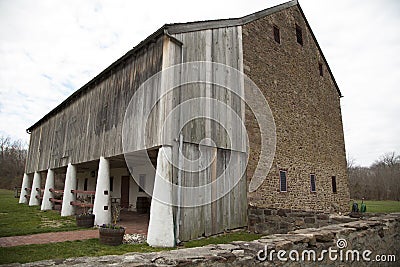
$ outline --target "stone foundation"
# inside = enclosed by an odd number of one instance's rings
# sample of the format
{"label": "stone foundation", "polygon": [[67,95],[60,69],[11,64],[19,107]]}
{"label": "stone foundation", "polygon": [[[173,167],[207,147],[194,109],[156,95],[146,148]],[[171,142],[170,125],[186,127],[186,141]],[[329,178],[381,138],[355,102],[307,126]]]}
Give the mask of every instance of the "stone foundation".
{"label": "stone foundation", "polygon": [[[213,245],[198,248],[182,249],[153,253],[130,253],[119,256],[85,257],[62,260],[53,260],[24,264],[23,266],[50,266],[54,265],[69,266],[97,266],[101,265],[126,266],[261,266],[315,266],[398,266],[400,259],[400,213],[397,213],[350,222],[322,227],[318,229],[313,228],[296,230],[287,234],[278,234],[266,236],[252,242],[236,241],[229,244]],[[396,262],[378,264],[377,262],[366,262],[362,260],[354,263],[337,260],[332,262],[326,254],[323,260],[315,263],[308,261],[301,263],[289,260],[285,262],[279,261],[275,252],[274,259],[261,262],[257,259],[257,255],[267,247],[269,253],[272,249],[285,251],[296,250],[300,252],[314,250],[319,256],[322,251],[330,248],[338,250],[337,239],[346,239],[347,245],[342,251],[355,250],[371,250],[370,259],[375,259],[375,255],[394,255]]]}
{"label": "stone foundation", "polygon": [[307,211],[300,211],[285,209],[276,209],[264,208],[248,207],[248,226],[250,231],[252,232],[264,234],[271,234],[286,233],[290,231],[307,228],[317,228],[333,224],[343,223],[358,220],[356,219],[345,216],[332,215],[319,212]]}

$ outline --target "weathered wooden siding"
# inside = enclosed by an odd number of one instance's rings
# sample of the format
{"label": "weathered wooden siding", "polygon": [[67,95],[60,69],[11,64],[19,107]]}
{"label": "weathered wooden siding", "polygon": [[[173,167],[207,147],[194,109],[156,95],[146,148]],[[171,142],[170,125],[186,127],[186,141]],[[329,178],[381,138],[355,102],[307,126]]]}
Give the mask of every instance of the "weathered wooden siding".
{"label": "weathered wooden siding", "polygon": [[[122,154],[122,144],[121,139],[122,123],[127,105],[138,86],[162,68],[163,36],[125,60],[122,64],[113,69],[111,74],[97,82],[93,87],[85,91],[75,99],[66,107],[36,128],[32,130],[26,169],[26,173],[64,166],[70,163],[79,163],[97,159],[101,156],[107,157]],[[138,109],[146,108],[144,100]]]}
{"label": "weathered wooden siding", "polygon": [[[92,88],[85,90],[69,103],[66,107],[32,130],[31,137],[31,142],[26,170],[29,173],[35,171],[64,166],[69,163],[79,163],[97,159],[101,156],[107,157],[117,155],[123,152],[121,139],[122,127],[125,111],[133,94],[138,87],[151,76],[162,69],[181,62],[200,61],[211,61],[225,64],[242,71],[241,48],[241,27],[227,27],[195,32],[181,33],[174,36],[183,43],[182,47],[169,41],[169,37],[164,36],[129,58],[122,64],[114,68],[109,76],[98,81]],[[163,141],[159,134],[159,129],[169,111],[178,104],[186,100],[202,96],[212,97],[228,105],[240,116],[243,112],[243,107],[239,97],[224,88],[208,84],[194,84],[184,86],[159,102],[148,121],[144,120],[133,121],[130,126],[132,130],[132,151],[166,144],[171,145],[177,133],[173,131],[176,125],[168,125],[172,130],[168,139]],[[218,112],[214,114],[220,124],[204,120],[197,120],[190,123],[183,129],[185,141],[194,143],[198,143],[206,137],[213,139],[218,147],[230,149],[231,141],[225,130],[222,126],[235,129],[230,120],[231,116],[228,111]],[[153,99],[157,99],[166,87],[157,79],[151,89],[144,92],[140,99],[144,100],[136,103],[133,112],[143,114],[146,109],[151,108],[149,104]],[[197,75],[206,75],[208,80],[212,80],[221,74],[219,69],[210,69]],[[238,83],[241,81],[232,79],[231,73],[221,73],[227,82]],[[146,136],[140,135],[136,129],[146,127],[147,122]],[[202,111],[213,112],[208,106],[200,105]],[[163,60],[163,50],[168,51],[168,55]],[[163,78],[168,85],[168,79],[175,79],[180,77]],[[181,77],[189,79],[194,77],[187,77],[183,72]],[[243,134],[239,131],[234,131],[239,137]],[[198,110],[192,109],[190,113],[196,114]]]}
{"label": "weathered wooden siding", "polygon": [[[175,119],[166,123],[166,119],[173,108],[179,104],[179,90],[167,93],[168,88],[173,84],[179,83],[180,79],[180,69],[178,68],[174,71],[168,71],[157,74],[147,81],[137,92],[138,96],[133,99],[127,110],[130,115],[125,118],[125,123],[123,131],[124,137],[123,143],[124,147],[124,151],[136,151],[163,145],[167,145],[171,146],[175,144],[176,134],[175,130],[178,126]],[[181,62],[181,43],[170,37],[165,35],[163,39],[163,56],[161,64],[163,70],[168,68]]]}
{"label": "weathered wooden siding", "polygon": [[[207,147],[203,146],[202,150],[204,159],[211,162],[210,166],[204,170],[197,172],[182,171],[182,186],[187,187],[196,187],[209,184],[219,178],[222,182],[215,185],[211,186],[211,190],[204,190],[204,193],[199,196],[202,200],[210,202],[210,204],[194,207],[190,207],[181,208],[180,224],[179,231],[179,240],[185,241],[204,236],[208,236],[216,234],[232,229],[242,227],[247,225],[247,186],[245,174],[246,174],[246,159],[247,155],[245,153],[212,147]],[[200,157],[199,145],[190,143],[184,143],[183,148],[183,153],[186,157],[194,159]],[[187,205],[195,196],[182,192],[182,204]],[[212,198],[217,196],[217,192],[224,192],[230,189],[229,193],[216,201],[211,202]],[[234,186],[234,175],[239,181]],[[227,168],[230,163],[232,168]]]}
{"label": "weathered wooden siding", "polygon": [[[244,150],[236,151],[231,150],[231,140],[245,136],[240,127],[232,123],[232,115],[228,109],[216,110],[207,105],[191,105],[189,110],[179,111],[193,114],[206,114],[216,118],[218,123],[208,120],[198,119],[185,125],[182,132],[184,143],[182,152],[186,157],[194,159],[200,157],[199,146],[201,139],[210,138],[215,142],[216,147],[204,146],[204,153],[200,156],[213,163],[203,171],[195,172],[182,171],[182,186],[193,187],[209,184],[222,174],[223,183],[205,192],[199,198],[210,199],[219,191],[223,191],[227,188],[233,188],[225,196],[212,203],[196,207],[187,207],[181,208],[180,218],[174,223],[179,223],[179,240],[184,241],[204,236],[208,236],[247,225],[247,187],[245,173],[247,155]],[[241,26],[212,29],[175,34],[174,37],[182,42],[182,62],[205,61],[221,63],[236,69],[243,71],[242,51]],[[174,95],[174,99],[179,99],[178,103],[182,103],[187,100],[202,97],[208,97],[216,99],[224,103],[231,108],[240,118],[244,119],[244,106],[239,96],[243,94],[244,87],[236,85],[242,83],[241,79],[230,72],[221,72],[221,68],[210,68],[193,73],[194,77],[190,77],[188,71],[182,70],[182,82],[189,81],[196,78],[210,81],[211,84],[198,83],[181,86]],[[229,88],[236,88],[234,92],[211,83],[225,80]],[[183,194],[181,200],[183,204],[195,196]],[[234,176],[242,174],[237,185],[233,186]],[[173,179],[177,184],[178,169],[174,168]],[[233,136],[229,136],[224,128],[232,128]],[[230,160],[233,168],[224,173]],[[175,132],[175,139],[179,136],[179,132]],[[178,208],[174,208],[174,212],[176,217]],[[176,123],[179,124],[181,118],[177,118]],[[176,149],[173,157],[177,157]],[[176,126],[173,130],[179,130]],[[177,192],[174,192],[176,198]]]}
{"label": "weathered wooden siding", "polygon": [[[216,110],[206,105],[192,105],[189,110],[180,110],[171,124],[166,126],[169,130],[166,139],[161,138],[160,127],[171,110],[184,101],[201,97],[210,97],[218,100],[230,107],[240,118],[244,119],[244,106],[238,95],[243,95],[243,86],[232,86],[242,83],[241,79],[216,67],[189,74],[182,68],[169,75],[161,75],[159,79],[154,81],[146,91],[142,91],[131,112],[137,114],[136,119],[129,121],[127,128],[131,136],[128,140],[130,151],[163,145],[173,146],[176,152],[179,125],[182,113],[214,115],[218,123],[202,119],[190,122],[183,129],[185,155],[198,156],[199,142],[205,138],[210,138],[215,142],[216,147],[207,146],[205,157],[214,162],[205,171],[195,172],[184,172],[182,176],[183,186],[198,186],[215,180],[226,169],[228,162],[232,161],[233,169],[223,175],[223,183],[204,193],[204,198],[210,198],[219,191],[232,187],[231,191],[219,200],[207,205],[182,209],[180,220],[181,226],[179,236],[180,240],[188,240],[204,235],[210,235],[247,225],[246,178],[242,175],[239,183],[234,188],[232,184],[234,175],[245,173],[246,155],[243,150],[235,151],[231,150],[231,140],[243,135],[240,128],[232,123],[232,115],[228,108]],[[136,89],[151,76],[161,70],[176,64],[195,61],[210,61],[224,64],[236,69],[243,70],[242,56],[241,27],[226,27],[201,31],[175,34],[177,41],[165,35],[117,68],[107,77],[98,82],[95,86],[75,99],[66,107],[32,131],[27,167],[27,173],[64,166],[70,163],[79,163],[95,160],[102,156],[109,157],[122,154],[122,126],[126,109]],[[191,84],[180,87],[160,100],[149,119],[141,120],[141,114],[151,108],[150,104],[167,90],[171,85],[178,81],[186,82],[198,76],[203,75],[203,79],[213,82],[226,81],[229,88],[236,88],[235,93],[215,84]],[[232,128],[234,136],[229,136],[224,128]],[[175,168],[172,181],[176,182],[178,172]],[[147,127],[145,135],[138,134],[143,127]],[[184,200],[192,196],[182,196]]]}
{"label": "weathered wooden siding", "polygon": [[[204,61],[220,63],[241,71],[243,70],[242,53],[241,26],[229,27],[211,29],[175,34],[174,37],[183,43],[182,50],[182,62]],[[206,80],[213,83],[225,81],[230,90],[214,84],[208,84],[202,83],[190,84],[180,87],[180,103],[190,99],[201,97],[210,97],[218,100],[232,108],[240,117],[244,118],[244,107],[239,95],[244,95],[242,86],[236,86],[241,82],[240,77],[235,76],[233,72],[221,72],[222,68],[217,67],[207,68],[204,70],[200,70],[196,73],[190,74],[195,76],[190,78],[188,72],[182,71],[182,82],[189,81],[196,79]],[[244,136],[240,127],[232,124],[231,115],[228,109],[215,111],[209,105],[202,105],[198,106],[192,106],[190,110],[186,111],[192,114],[203,114],[208,112],[210,115],[214,115],[218,123],[208,120],[199,119],[188,123],[183,130],[183,135],[184,141],[198,144],[205,138],[210,138],[215,142],[217,147],[230,149],[232,144],[230,138],[240,136]],[[223,127],[237,129],[234,133],[236,136],[229,137]]]}
{"label": "weathered wooden siding", "polygon": [[[161,78],[160,95],[164,94],[174,85],[198,79],[209,80],[211,84],[199,83],[193,83],[178,87],[163,97],[158,104],[154,113],[157,117],[151,116],[147,123],[151,125],[160,125],[165,122],[166,116],[176,107],[186,101],[195,99],[199,97],[208,97],[216,99],[228,105],[221,110],[215,110],[211,107],[206,105],[190,105],[189,109],[178,108],[171,123],[166,125],[168,134],[163,141],[157,140],[159,133],[147,131],[146,140],[154,145],[158,142],[162,145],[169,145],[173,147],[174,164],[178,164],[177,140],[182,133],[184,141],[183,155],[194,160],[199,157],[199,142],[205,138],[211,138],[215,143],[217,147],[203,146],[206,152],[203,156],[206,162],[213,162],[203,171],[182,171],[182,187],[195,187],[210,183],[218,178],[222,174],[222,183],[205,192],[200,197],[211,200],[212,196],[227,189],[229,192],[223,197],[212,203],[189,208],[181,208],[180,218],[174,222],[180,224],[179,239],[183,241],[193,239],[204,235],[208,236],[247,225],[247,187],[245,173],[247,155],[244,150],[238,151],[231,151],[231,139],[240,139],[244,135],[239,127],[233,123],[228,107],[232,109],[240,118],[244,119],[244,106],[238,95],[243,95],[244,88],[236,85],[241,83],[241,77],[234,76],[232,72],[221,71],[223,68],[210,68],[193,72],[182,67],[176,69],[172,72],[164,72]],[[243,70],[242,59],[241,26],[177,34],[173,36],[183,44],[179,44],[167,37],[164,42],[163,63],[163,70],[176,64],[197,61],[207,61],[221,63],[241,71]],[[182,122],[182,117],[188,115],[193,116],[200,114],[207,114],[216,119],[218,123],[202,119],[195,120],[189,123],[179,132]],[[140,139],[130,139],[132,151],[142,147]],[[212,83],[226,81],[228,87],[237,90],[232,92]],[[181,199],[183,206],[187,205],[187,201],[197,196],[183,194]],[[173,182],[177,183],[179,170],[176,165],[173,171]],[[221,125],[232,130],[233,136],[228,136],[226,131]],[[131,124],[132,131],[141,125]],[[178,192],[173,191],[173,197],[177,198]],[[234,186],[235,177],[240,181]],[[226,172],[228,163],[232,167]],[[175,219],[177,214],[177,207],[174,211]]]}

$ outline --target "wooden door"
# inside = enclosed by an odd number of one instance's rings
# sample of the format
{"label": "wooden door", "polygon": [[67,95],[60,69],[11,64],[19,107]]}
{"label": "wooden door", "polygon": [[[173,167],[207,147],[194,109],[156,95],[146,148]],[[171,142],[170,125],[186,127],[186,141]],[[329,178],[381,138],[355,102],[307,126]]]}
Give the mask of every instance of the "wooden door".
{"label": "wooden door", "polygon": [[129,208],[129,199],[130,183],[129,185],[130,180],[130,176],[122,176],[121,179],[121,207],[124,208]]}

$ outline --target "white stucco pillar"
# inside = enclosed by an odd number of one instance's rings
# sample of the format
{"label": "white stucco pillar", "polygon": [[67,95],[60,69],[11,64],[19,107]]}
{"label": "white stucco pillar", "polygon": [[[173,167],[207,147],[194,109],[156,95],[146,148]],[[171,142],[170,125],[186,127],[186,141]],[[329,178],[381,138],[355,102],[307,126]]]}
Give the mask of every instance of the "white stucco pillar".
{"label": "white stucco pillar", "polygon": [[49,199],[54,197],[52,192],[50,192],[50,189],[54,189],[54,172],[52,169],[48,169],[45,186],[41,208],[41,210],[52,210],[53,208],[53,203]]}
{"label": "white stucco pillar", "polygon": [[77,183],[76,174],[76,166],[69,163],[67,169],[65,183],[64,190],[62,206],[61,211],[61,216],[70,216],[75,215],[75,206],[71,205],[70,204],[71,201],[75,201],[76,199],[76,195],[70,191],[72,190],[76,190]]}
{"label": "white stucco pillar", "polygon": [[[34,174],[34,178],[33,178],[31,194],[29,202],[29,206],[33,206],[40,205],[40,199],[37,197],[40,197],[40,190],[41,180],[41,176],[39,172],[35,172]],[[39,191],[36,190],[38,187]]]}
{"label": "white stucco pillar", "polygon": [[104,158],[105,157],[100,157],[99,167],[96,188],[95,198],[94,202],[93,213],[95,216],[95,220],[94,225],[110,224],[112,222],[111,213],[111,209],[110,186],[110,171],[109,160]]}
{"label": "white stucco pillar", "polygon": [[150,218],[147,238],[147,242],[150,246],[157,247],[174,247],[175,245],[174,233],[173,212],[172,205],[160,202],[156,199],[161,199],[168,203],[172,203],[172,188],[171,184],[165,182],[172,182],[172,165],[167,159],[171,160],[172,156],[172,148],[164,146],[159,149],[157,161],[157,166],[154,185],[153,194],[150,211]]}
{"label": "white stucco pillar", "polygon": [[25,189],[29,187],[30,181],[29,177],[25,172],[23,178],[22,182],[20,196],[19,203],[24,204],[28,204],[28,198],[27,200],[26,195],[29,195],[29,192]]}

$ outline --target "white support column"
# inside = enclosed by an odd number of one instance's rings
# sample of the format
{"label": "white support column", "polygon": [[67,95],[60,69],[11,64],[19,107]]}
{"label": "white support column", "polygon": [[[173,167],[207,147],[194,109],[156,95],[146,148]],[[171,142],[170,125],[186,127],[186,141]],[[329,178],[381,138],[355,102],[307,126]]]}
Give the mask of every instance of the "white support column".
{"label": "white support column", "polygon": [[110,186],[110,171],[109,160],[104,158],[105,157],[100,157],[99,167],[96,188],[95,198],[94,202],[93,213],[95,216],[95,220],[94,225],[110,224],[112,222],[111,213],[111,209]]}
{"label": "white support column", "polygon": [[[29,202],[29,206],[35,206],[40,205],[40,199],[37,197],[40,197],[40,190],[41,180],[41,176],[39,172],[35,172],[34,174],[34,178],[33,178],[31,194]],[[39,189],[39,191],[36,190]]]}
{"label": "white support column", "polygon": [[157,161],[157,166],[150,212],[150,218],[147,238],[147,242],[150,246],[157,247],[174,247],[175,245],[174,233],[173,212],[172,205],[160,202],[156,199],[161,199],[165,202],[172,203],[172,186],[168,182],[172,183],[172,164],[167,160],[171,160],[172,156],[172,148],[164,146],[159,149]]}
{"label": "white support column", "polygon": [[22,182],[20,196],[19,203],[24,204],[28,204],[28,200],[25,196],[29,194],[26,188],[28,188],[30,183],[29,178],[29,177],[25,172],[23,178]]}
{"label": "white support column", "polygon": [[63,198],[61,213],[61,216],[70,216],[75,215],[75,206],[71,205],[70,204],[71,201],[75,201],[76,199],[76,195],[70,191],[72,190],[76,190],[77,183],[76,174],[76,166],[69,163],[67,169],[65,182]]}
{"label": "white support column", "polygon": [[43,196],[42,204],[41,206],[41,210],[52,210],[53,208],[53,204],[50,200],[50,198],[53,198],[54,196],[52,192],[50,192],[50,189],[54,189],[54,172],[52,169],[48,169],[45,186],[45,190]]}

